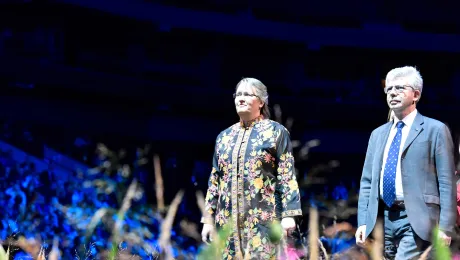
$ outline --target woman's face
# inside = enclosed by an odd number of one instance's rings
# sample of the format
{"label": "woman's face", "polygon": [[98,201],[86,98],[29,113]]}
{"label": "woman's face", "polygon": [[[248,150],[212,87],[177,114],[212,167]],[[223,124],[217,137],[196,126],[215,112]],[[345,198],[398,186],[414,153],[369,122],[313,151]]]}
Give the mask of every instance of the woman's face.
{"label": "woman's face", "polygon": [[263,106],[263,103],[258,96],[255,95],[254,90],[252,86],[246,83],[242,83],[237,89],[235,95],[235,104],[238,115],[243,116],[247,118],[253,119],[260,115],[260,111]]}

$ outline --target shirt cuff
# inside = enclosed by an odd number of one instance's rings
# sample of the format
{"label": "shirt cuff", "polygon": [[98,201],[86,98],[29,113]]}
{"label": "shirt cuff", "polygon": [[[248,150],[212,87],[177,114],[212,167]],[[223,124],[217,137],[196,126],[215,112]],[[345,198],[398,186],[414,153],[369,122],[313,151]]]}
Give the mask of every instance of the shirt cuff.
{"label": "shirt cuff", "polygon": [[209,224],[214,225],[214,219],[211,217],[202,217],[201,219],[201,223],[205,224]]}

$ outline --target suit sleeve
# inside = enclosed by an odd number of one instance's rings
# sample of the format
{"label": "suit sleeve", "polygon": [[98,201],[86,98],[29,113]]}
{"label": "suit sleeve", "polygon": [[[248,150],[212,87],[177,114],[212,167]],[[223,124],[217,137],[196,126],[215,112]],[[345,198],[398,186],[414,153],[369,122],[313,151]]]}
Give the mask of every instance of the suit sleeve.
{"label": "suit sleeve", "polygon": [[359,195],[358,204],[358,227],[367,224],[365,223],[366,219],[368,206],[371,188],[372,176],[372,166],[374,151],[374,132],[372,132],[369,141],[368,145],[364,164],[361,178],[360,183]]}
{"label": "suit sleeve", "polygon": [[281,208],[281,217],[290,217],[302,215],[299,189],[294,170],[294,158],[292,152],[292,147],[289,132],[283,126],[279,133],[277,141],[277,162],[278,160],[276,190],[280,195],[282,207]]}
{"label": "suit sleeve", "polygon": [[435,163],[439,186],[440,206],[440,219],[439,226],[442,231],[453,233],[456,221],[456,189],[455,174],[454,151],[454,146],[450,132],[447,126],[443,125],[438,132],[436,140],[436,144]]}

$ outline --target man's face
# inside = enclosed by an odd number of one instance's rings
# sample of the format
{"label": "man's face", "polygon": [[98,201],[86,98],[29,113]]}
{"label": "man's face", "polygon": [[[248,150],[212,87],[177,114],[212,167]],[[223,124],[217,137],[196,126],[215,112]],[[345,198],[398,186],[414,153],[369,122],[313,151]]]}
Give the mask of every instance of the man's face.
{"label": "man's face", "polygon": [[413,88],[410,83],[406,78],[398,78],[389,82],[385,89],[387,96],[387,103],[390,109],[394,111],[402,111],[413,105],[419,99],[420,95],[420,91]]}

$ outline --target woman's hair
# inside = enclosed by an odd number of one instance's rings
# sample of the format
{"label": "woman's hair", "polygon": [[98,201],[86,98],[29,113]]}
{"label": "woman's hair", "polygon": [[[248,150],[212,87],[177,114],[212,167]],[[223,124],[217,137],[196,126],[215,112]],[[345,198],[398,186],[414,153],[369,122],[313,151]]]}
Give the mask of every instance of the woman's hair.
{"label": "woman's hair", "polygon": [[262,114],[264,118],[269,119],[270,117],[270,112],[268,106],[268,95],[267,88],[260,80],[253,78],[243,78],[236,86],[236,90],[243,83],[249,84],[253,89],[254,90],[254,94],[263,102],[263,106],[261,109],[261,114]]}

